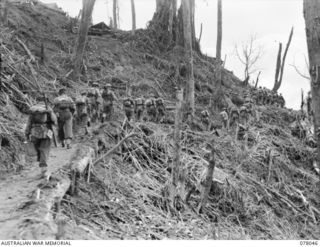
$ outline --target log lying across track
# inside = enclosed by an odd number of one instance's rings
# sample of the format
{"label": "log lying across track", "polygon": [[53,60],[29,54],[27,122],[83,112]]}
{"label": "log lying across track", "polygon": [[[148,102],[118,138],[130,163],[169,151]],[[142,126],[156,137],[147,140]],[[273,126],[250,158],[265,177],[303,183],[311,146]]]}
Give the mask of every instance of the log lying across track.
{"label": "log lying across track", "polygon": [[76,173],[81,175],[88,171],[89,174],[90,172],[89,168],[95,155],[93,148],[79,144],[76,148],[70,150],[72,154],[70,159],[65,161],[65,164],[61,165],[59,169],[52,172],[50,175],[49,179],[43,179],[39,180],[38,188],[34,188],[33,194],[30,194],[30,199],[22,203],[17,210],[19,210],[19,218],[11,219],[8,220],[8,225],[10,229],[8,239],[58,239],[59,231],[57,216],[60,214],[57,210],[59,210],[61,200],[73,185],[72,176],[68,175],[71,170],[71,175]]}

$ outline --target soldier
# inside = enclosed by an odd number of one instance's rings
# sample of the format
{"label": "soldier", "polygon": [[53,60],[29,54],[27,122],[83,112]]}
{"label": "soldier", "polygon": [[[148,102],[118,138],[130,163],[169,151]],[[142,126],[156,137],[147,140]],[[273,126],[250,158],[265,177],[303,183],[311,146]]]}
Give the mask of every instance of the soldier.
{"label": "soldier", "polygon": [[154,98],[150,98],[146,100],[145,104],[147,112],[149,122],[150,121],[156,122],[154,121],[156,121],[157,113],[156,107],[155,105]]}
{"label": "soldier", "polygon": [[46,172],[48,164],[49,152],[50,154],[51,141],[53,137],[53,129],[57,124],[57,120],[56,116],[51,108],[47,107],[46,106],[42,97],[36,105],[31,107],[29,116],[25,132],[26,139],[30,141],[34,147],[37,153],[37,161],[39,162],[39,166],[41,170],[41,175],[44,176]]}
{"label": "soldier", "polygon": [[143,95],[141,98],[137,98],[135,101],[135,117],[137,121],[140,121],[143,114],[145,105],[144,104],[144,100]]}
{"label": "soldier", "polygon": [[239,123],[245,126],[247,126],[248,121],[249,119],[247,107],[244,105],[240,107],[240,110]]}
{"label": "soldier", "polygon": [[209,112],[206,110],[205,110],[201,112],[201,122],[205,129],[205,131],[211,130],[210,129],[210,125]]}
{"label": "soldier", "polygon": [[227,108],[223,108],[221,112],[220,113],[221,119],[222,117],[223,127],[226,129],[228,129],[228,125],[229,117],[227,112]]}
{"label": "soldier", "polygon": [[235,106],[231,108],[230,111],[230,118],[229,127],[232,129],[234,129],[237,125],[239,121],[239,112],[238,110]]}
{"label": "soldier", "polygon": [[88,108],[89,116],[92,122],[96,122],[99,118],[100,120],[100,113],[102,105],[102,100],[99,88],[99,84],[95,82],[95,83],[92,84],[92,88],[89,89],[87,95],[88,100],[89,104]]}
{"label": "soldier", "polygon": [[77,131],[78,133],[78,128],[83,129],[84,129],[84,134],[88,134],[88,126],[90,126],[90,121],[87,108],[88,104],[87,105],[87,100],[86,96],[82,94],[81,96],[77,97],[75,102],[76,106],[76,113],[74,117],[75,121],[75,126],[77,126]]}
{"label": "soldier", "polygon": [[72,148],[71,147],[71,141],[73,137],[73,115],[75,111],[75,105],[73,101],[70,97],[66,95],[66,90],[67,89],[63,88],[59,90],[59,95],[58,97],[54,99],[54,111],[57,115],[58,119],[59,138],[61,142],[63,147],[67,146],[68,149]]}
{"label": "soldier", "polygon": [[134,115],[134,101],[130,98],[132,97],[127,97],[123,102],[123,108],[128,121],[130,122]]}
{"label": "soldier", "polygon": [[114,109],[113,105],[115,100],[117,100],[117,98],[113,91],[111,89],[111,84],[107,84],[104,86],[104,90],[102,94],[103,104],[103,112],[101,121],[103,122],[106,120],[110,120],[113,114],[114,110]]}
{"label": "soldier", "polygon": [[157,114],[157,122],[160,123],[162,122],[165,115],[166,110],[164,104],[164,102],[162,98],[157,98],[155,101],[156,108]]}
{"label": "soldier", "polygon": [[257,101],[258,105],[263,105],[264,98],[264,94],[262,89],[263,88],[259,87],[258,94],[258,103]]}

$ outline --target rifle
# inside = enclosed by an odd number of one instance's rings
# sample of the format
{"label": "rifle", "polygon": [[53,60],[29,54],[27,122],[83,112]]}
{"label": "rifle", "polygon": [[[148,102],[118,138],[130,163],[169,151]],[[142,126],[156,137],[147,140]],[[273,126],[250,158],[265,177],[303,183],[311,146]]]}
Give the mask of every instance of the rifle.
{"label": "rifle", "polygon": [[[57,147],[57,142],[58,144],[57,140],[54,128],[53,128],[51,124],[51,128],[53,135],[53,142],[55,147]],[[44,99],[46,110],[49,110],[47,99],[45,93],[43,93]]]}

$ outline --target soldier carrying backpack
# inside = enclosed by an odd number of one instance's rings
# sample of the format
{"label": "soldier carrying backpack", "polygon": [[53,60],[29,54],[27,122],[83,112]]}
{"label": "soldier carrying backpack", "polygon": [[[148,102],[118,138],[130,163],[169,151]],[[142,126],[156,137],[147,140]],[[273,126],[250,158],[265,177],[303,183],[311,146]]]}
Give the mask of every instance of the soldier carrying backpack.
{"label": "soldier carrying backpack", "polygon": [[130,122],[134,114],[134,101],[130,98],[132,97],[130,97],[126,98],[123,102],[123,108],[128,121]]}
{"label": "soldier carrying backpack", "polygon": [[165,115],[165,111],[166,111],[163,99],[161,98],[157,98],[155,101],[156,109],[157,113],[157,117],[156,117],[157,122],[161,123],[162,122]]}
{"label": "soldier carrying backpack", "polygon": [[144,98],[143,97],[135,99],[135,116],[137,121],[140,121],[144,111],[145,105]]}
{"label": "soldier carrying backpack", "polygon": [[34,147],[37,153],[37,160],[41,169],[41,175],[44,176],[47,169],[50,150],[51,145],[51,141],[53,138],[54,132],[53,134],[53,129],[57,124],[57,120],[56,116],[51,108],[48,107],[47,108],[43,98],[39,98],[38,103],[30,108],[29,112],[29,116],[25,132],[26,139],[29,140]]}
{"label": "soldier carrying backpack", "polygon": [[117,100],[117,98],[113,91],[111,89],[111,84],[107,84],[104,86],[104,90],[102,93],[103,104],[102,109],[102,116],[101,121],[103,122],[106,120],[110,120],[113,114],[114,109],[113,106],[115,100]]}
{"label": "soldier carrying backpack", "polygon": [[150,121],[156,122],[157,112],[154,98],[150,98],[146,100],[145,104],[147,112],[149,122]]}
{"label": "soldier carrying backpack", "polygon": [[59,90],[59,95],[58,97],[54,99],[54,111],[57,115],[58,119],[58,135],[63,147],[67,146],[68,149],[72,148],[71,147],[71,141],[73,137],[73,115],[76,109],[75,110],[75,105],[73,101],[70,97],[66,95],[66,90],[67,89],[63,88]]}
{"label": "soldier carrying backpack", "polygon": [[210,126],[209,127],[210,123],[209,114],[207,110],[205,110],[201,112],[201,122],[205,128],[206,131],[208,131]]}
{"label": "soldier carrying backpack", "polygon": [[74,116],[75,124],[77,131],[75,132],[77,132],[82,129],[84,130],[84,134],[88,134],[88,126],[90,126],[90,121],[87,107],[88,105],[87,98],[86,96],[82,94],[82,95],[77,97],[75,101],[76,107],[76,112]]}

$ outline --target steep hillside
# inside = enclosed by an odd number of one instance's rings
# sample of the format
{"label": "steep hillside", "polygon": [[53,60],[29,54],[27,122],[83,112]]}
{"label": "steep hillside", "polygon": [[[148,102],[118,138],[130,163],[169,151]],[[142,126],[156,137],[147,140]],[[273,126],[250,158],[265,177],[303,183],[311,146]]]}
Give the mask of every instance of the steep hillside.
{"label": "steep hillside", "polygon": [[[320,211],[319,178],[313,169],[312,162],[315,150],[308,147],[298,139],[292,136],[289,127],[294,118],[292,111],[268,106],[255,106],[261,118],[251,125],[244,138],[240,139],[222,129],[218,130],[220,136],[184,124],[182,132],[182,162],[186,168],[187,189],[190,193],[189,204],[170,208],[167,185],[170,180],[173,155],[173,139],[172,112],[165,124],[136,123],[124,130],[122,124],[124,117],[119,100],[116,106],[116,116],[114,120],[101,126],[95,126],[92,136],[77,138],[77,141],[100,149],[100,157],[116,144],[120,138],[133,131],[139,134],[126,142],[119,152],[94,164],[90,184],[81,179],[78,196],[65,195],[62,202],[62,216],[66,223],[64,227],[64,238],[73,239],[320,239]],[[183,84],[183,55],[179,48],[167,53],[161,53],[157,48],[157,44],[149,30],[138,30],[134,36],[130,32],[115,31],[103,36],[89,36],[81,82],[75,82],[70,79],[72,55],[77,36],[69,26],[74,21],[61,12],[50,9],[43,5],[11,4],[8,15],[9,21],[8,26],[1,26],[1,70],[0,127],[1,132],[0,167],[3,172],[22,172],[27,165],[21,155],[25,119],[24,113],[37,94],[45,92],[51,99],[55,97],[57,87],[66,86],[73,97],[87,86],[88,82],[97,81],[102,85],[109,81],[120,98],[125,95],[127,85],[131,86],[133,96],[156,94],[166,99],[167,105],[174,105],[174,87]],[[218,110],[230,100],[235,104],[243,103],[243,96],[249,89],[241,86],[241,82],[230,71],[222,70],[222,87],[217,86],[215,59],[194,53],[194,64],[196,88],[196,115],[206,107],[211,111],[213,121],[217,127],[221,126]],[[207,167],[206,150],[207,142],[214,146],[216,153],[216,169],[207,207],[200,215],[196,210],[200,200],[200,191]],[[41,43],[44,48],[44,60],[41,61]],[[96,147],[102,141],[104,147]]]}

